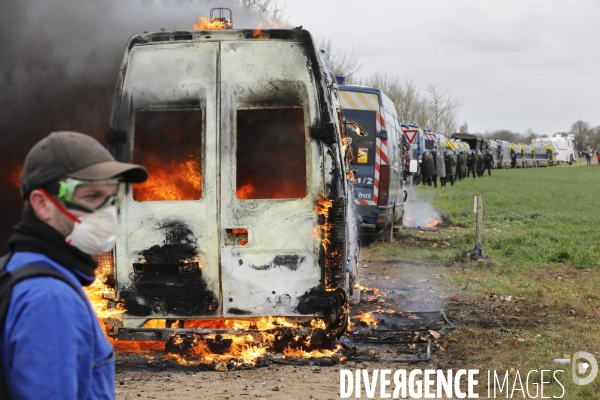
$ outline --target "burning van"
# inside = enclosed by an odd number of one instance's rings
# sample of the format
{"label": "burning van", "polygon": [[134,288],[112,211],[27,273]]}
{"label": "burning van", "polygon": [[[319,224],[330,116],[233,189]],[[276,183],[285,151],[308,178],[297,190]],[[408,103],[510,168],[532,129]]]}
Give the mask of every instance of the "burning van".
{"label": "burning van", "polygon": [[[138,33],[129,40],[119,71],[107,140],[108,148],[118,160],[143,164],[149,171],[149,180],[143,184],[129,188],[119,214],[119,232],[116,249],[102,261],[108,274],[108,299],[123,311],[117,318],[105,319],[108,334],[122,340],[166,340],[170,335],[190,327],[186,322],[208,320],[253,320],[277,315],[310,324],[315,318],[322,321],[328,335],[341,335],[347,320],[347,306],[356,273],[356,257],[349,257],[348,232],[350,192],[345,162],[342,120],[337,86],[307,30],[229,30]],[[164,329],[148,328],[150,320],[167,320]]]}

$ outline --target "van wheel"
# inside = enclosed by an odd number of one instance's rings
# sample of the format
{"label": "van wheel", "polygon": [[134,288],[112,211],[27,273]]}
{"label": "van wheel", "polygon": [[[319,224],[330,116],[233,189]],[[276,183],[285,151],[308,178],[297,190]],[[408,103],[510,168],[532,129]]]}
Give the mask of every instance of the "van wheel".
{"label": "van wheel", "polygon": [[347,327],[349,319],[349,308],[347,305],[348,301],[346,292],[339,288],[335,290],[336,295],[339,296],[337,307],[325,309],[325,313],[327,324],[327,335],[330,337],[334,337],[339,338],[345,331]]}

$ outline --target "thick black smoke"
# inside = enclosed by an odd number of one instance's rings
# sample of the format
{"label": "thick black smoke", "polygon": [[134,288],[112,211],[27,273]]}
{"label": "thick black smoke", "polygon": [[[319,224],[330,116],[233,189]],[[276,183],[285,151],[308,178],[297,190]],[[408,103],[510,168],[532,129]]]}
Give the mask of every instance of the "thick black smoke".
{"label": "thick black smoke", "polygon": [[103,142],[110,115],[112,96],[119,66],[127,41],[132,34],[145,31],[174,30],[192,30],[199,16],[208,17],[212,7],[227,7],[232,9],[235,28],[252,28],[258,26],[260,17],[232,1],[216,1],[65,0],[0,0],[0,255],[6,250],[5,244],[12,231],[13,225],[19,221],[22,205],[18,187],[13,182],[30,147],[52,131],[71,130],[86,133]]}

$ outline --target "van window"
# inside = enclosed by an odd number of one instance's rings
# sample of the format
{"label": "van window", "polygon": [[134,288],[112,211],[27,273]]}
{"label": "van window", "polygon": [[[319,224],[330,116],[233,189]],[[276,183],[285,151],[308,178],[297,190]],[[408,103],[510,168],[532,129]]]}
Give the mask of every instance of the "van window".
{"label": "van window", "polygon": [[133,185],[133,200],[140,201],[198,200],[202,198],[202,110],[178,110],[176,111],[140,111],[136,112],[134,139],[133,162],[142,165],[147,168],[149,175],[147,182]]}
{"label": "van window", "polygon": [[282,199],[303,198],[307,195],[306,154],[304,113],[302,108],[270,108],[266,109],[242,109],[237,111],[236,186],[236,196],[240,199]]}
{"label": "van window", "polygon": [[345,109],[342,113],[347,122],[356,122],[363,130],[367,132],[367,136],[358,136],[353,132],[348,130],[347,135],[352,139],[351,146],[353,154],[353,159],[351,162],[352,165],[374,165],[375,157],[376,121],[376,111],[356,110],[351,110]]}

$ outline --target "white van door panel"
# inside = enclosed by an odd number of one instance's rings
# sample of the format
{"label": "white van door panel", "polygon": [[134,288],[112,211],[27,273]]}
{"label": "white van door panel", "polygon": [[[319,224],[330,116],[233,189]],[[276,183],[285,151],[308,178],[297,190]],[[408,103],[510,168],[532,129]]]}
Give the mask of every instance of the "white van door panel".
{"label": "white van door panel", "polygon": [[[220,291],[218,197],[217,182],[218,143],[217,112],[217,43],[183,43],[155,52],[151,46],[136,47],[132,49],[123,89],[118,128],[131,133],[128,145],[133,154],[133,161],[145,165],[151,174],[148,181],[129,190],[120,210],[119,219],[120,227],[116,249],[116,262],[117,288],[127,310],[125,319],[144,318],[212,317],[222,315]],[[177,193],[160,194],[163,190]],[[182,193],[190,189],[193,194]]]}
{"label": "white van door panel", "polygon": [[[302,306],[312,288],[322,287],[322,272],[318,261],[319,241],[314,231],[317,220],[314,204],[322,186],[319,144],[309,138],[309,128],[315,118],[315,97],[302,47],[297,43],[268,41],[263,43],[222,43],[221,64],[221,144],[220,241],[223,300],[223,315],[227,317],[268,315],[279,316],[306,315]],[[274,61],[281,65],[276,68],[269,68]]]}

